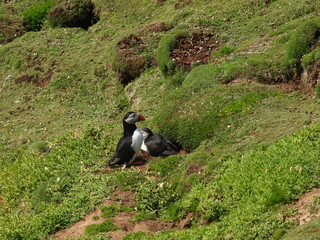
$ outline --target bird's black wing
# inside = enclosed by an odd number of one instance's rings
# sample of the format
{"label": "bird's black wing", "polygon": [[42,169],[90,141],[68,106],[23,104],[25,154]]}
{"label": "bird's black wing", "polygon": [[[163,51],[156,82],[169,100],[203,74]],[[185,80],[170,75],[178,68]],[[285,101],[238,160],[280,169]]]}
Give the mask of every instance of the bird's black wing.
{"label": "bird's black wing", "polygon": [[164,142],[165,148],[164,146],[165,150],[158,156],[162,157],[166,157],[168,156],[177,154],[179,152],[178,147],[174,145],[171,141],[165,138],[164,137]]}
{"label": "bird's black wing", "polygon": [[116,151],[112,158],[110,159],[109,164],[110,167],[120,167],[124,165],[130,161],[134,155],[134,151],[131,147],[131,142],[132,144],[131,138],[124,138],[124,137],[120,139],[117,146]]}

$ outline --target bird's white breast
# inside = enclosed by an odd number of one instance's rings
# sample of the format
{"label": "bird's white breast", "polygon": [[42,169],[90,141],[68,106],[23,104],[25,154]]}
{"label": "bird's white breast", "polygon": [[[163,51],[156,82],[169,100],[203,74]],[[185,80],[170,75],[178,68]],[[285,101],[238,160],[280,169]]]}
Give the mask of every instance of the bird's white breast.
{"label": "bird's white breast", "polygon": [[144,140],[141,147],[141,150],[148,153],[149,155],[149,152],[146,145],[145,146]]}
{"label": "bird's white breast", "polygon": [[131,146],[134,150],[136,153],[140,151],[141,149],[141,148],[143,141],[143,136],[140,129],[138,127],[134,132],[132,138],[132,142]]}

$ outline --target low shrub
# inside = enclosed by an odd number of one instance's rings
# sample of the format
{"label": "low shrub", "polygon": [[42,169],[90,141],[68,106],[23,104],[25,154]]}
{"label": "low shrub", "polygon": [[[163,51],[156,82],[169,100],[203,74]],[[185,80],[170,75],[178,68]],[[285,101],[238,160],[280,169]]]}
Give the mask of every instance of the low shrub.
{"label": "low shrub", "polygon": [[312,19],[301,24],[296,30],[293,34],[288,42],[286,54],[290,65],[295,66],[300,63],[302,56],[307,53],[311,50],[311,46],[316,42],[320,35],[320,18],[315,18],[317,19]]}
{"label": "low shrub", "polygon": [[174,74],[175,72],[175,65],[173,61],[171,60],[170,55],[171,50],[177,46],[179,42],[179,39],[190,36],[190,35],[187,29],[176,29],[172,31],[171,31],[164,36],[162,38],[159,43],[157,51],[157,60],[159,68],[163,74],[165,76],[169,76]]}
{"label": "low shrub", "polygon": [[37,31],[41,30],[45,20],[47,19],[48,11],[55,5],[55,1],[46,1],[46,2],[39,4],[38,4],[23,11],[23,25],[26,29],[28,31]]}
{"label": "low shrub", "polygon": [[48,18],[50,25],[54,27],[79,27],[87,29],[98,21],[99,17],[95,13],[95,8],[94,3],[90,0],[73,0],[69,1],[64,1],[60,4],[54,7],[49,11]]}

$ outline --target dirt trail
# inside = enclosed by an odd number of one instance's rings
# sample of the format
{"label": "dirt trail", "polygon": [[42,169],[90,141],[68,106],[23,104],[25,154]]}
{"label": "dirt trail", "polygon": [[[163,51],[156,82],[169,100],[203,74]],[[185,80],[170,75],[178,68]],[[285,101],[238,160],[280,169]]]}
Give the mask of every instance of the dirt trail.
{"label": "dirt trail", "polygon": [[320,216],[320,209],[314,201],[315,197],[320,197],[320,188],[315,188],[310,192],[303,194],[297,201],[293,203],[288,205],[288,209],[293,208],[297,208],[297,213],[293,216],[288,217],[287,220],[293,221],[297,221],[300,225],[302,225],[319,216]]}
{"label": "dirt trail", "polygon": [[[85,234],[85,228],[90,225],[103,223],[106,219],[102,217],[102,213],[100,209],[103,206],[110,206],[116,204],[120,204],[127,207],[134,207],[135,203],[135,198],[134,193],[130,191],[126,191],[116,190],[114,193],[112,198],[104,201],[96,210],[86,215],[83,220],[76,223],[69,228],[59,232],[55,233],[53,236],[56,240],[68,238],[73,239],[81,236]],[[111,218],[114,225],[121,229],[109,232],[111,236],[110,240],[116,240],[123,239],[127,235],[131,233],[138,232],[157,232],[166,229],[170,229],[176,227],[174,223],[170,223],[162,221],[154,220],[148,220],[137,223],[133,221],[135,216],[138,212],[122,212]]]}

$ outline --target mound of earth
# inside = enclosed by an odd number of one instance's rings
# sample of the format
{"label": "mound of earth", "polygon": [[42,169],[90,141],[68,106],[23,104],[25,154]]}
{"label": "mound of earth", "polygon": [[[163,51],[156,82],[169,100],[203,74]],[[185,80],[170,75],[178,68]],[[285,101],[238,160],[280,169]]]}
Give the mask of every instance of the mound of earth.
{"label": "mound of earth", "polygon": [[125,38],[118,42],[116,52],[116,56],[113,64],[113,68],[115,71],[119,80],[124,86],[136,78],[140,76],[140,75],[150,64],[147,58],[140,54],[146,49],[146,45],[140,37],[135,35],[131,35]]}

